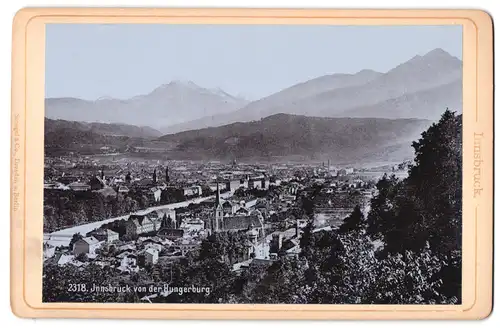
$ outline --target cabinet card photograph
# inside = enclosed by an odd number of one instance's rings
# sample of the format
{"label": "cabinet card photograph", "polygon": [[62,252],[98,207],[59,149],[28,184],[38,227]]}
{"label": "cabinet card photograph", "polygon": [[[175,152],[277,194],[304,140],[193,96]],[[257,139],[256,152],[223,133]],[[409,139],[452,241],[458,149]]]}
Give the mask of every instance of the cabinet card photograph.
{"label": "cabinet card photograph", "polygon": [[[465,59],[474,61],[465,53],[464,24],[445,21],[428,24],[355,23],[315,24],[293,23],[211,23],[55,22],[44,23],[43,90],[38,91],[39,108],[39,164],[42,207],[39,233],[41,272],[38,295],[41,306],[85,304],[160,306],[206,305],[299,306],[323,305],[416,306],[439,306],[451,312],[467,304],[464,281],[472,281],[465,267],[464,232],[477,233],[464,225],[466,215],[478,218],[478,206],[464,211],[464,189],[472,200],[492,193],[486,178],[489,163],[480,150],[491,146],[490,130],[465,130],[464,114],[472,123],[479,112],[466,108]],[[474,151],[473,158],[464,156],[464,144]],[[469,253],[471,271],[476,267]],[[465,183],[464,169],[471,170]]]}

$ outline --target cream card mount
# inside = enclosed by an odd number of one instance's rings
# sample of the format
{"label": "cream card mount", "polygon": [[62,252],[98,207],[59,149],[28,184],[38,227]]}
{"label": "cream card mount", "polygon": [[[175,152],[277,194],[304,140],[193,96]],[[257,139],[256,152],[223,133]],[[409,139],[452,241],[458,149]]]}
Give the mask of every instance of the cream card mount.
{"label": "cream card mount", "polygon": [[343,10],[107,8],[25,8],[16,15],[13,24],[12,143],[11,160],[11,306],[17,316],[31,318],[242,319],[480,319],[488,316],[492,308],[493,185],[493,44],[491,16],[479,10]]}

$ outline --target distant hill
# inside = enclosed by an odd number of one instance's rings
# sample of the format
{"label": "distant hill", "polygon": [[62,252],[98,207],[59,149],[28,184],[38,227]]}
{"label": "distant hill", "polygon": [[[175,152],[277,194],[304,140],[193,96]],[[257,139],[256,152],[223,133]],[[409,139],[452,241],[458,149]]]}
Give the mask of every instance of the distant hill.
{"label": "distant hill", "polygon": [[44,148],[46,156],[55,156],[66,155],[70,152],[75,152],[88,155],[92,154],[101,153],[100,148],[112,146],[115,149],[125,150],[132,142],[131,138],[123,136],[106,136],[90,131],[84,131],[69,127],[65,127],[59,129],[45,132],[44,137]]}
{"label": "distant hill", "polygon": [[45,117],[53,119],[60,119],[74,121],[99,122],[108,123],[117,122],[140,126],[150,126],[158,128],[196,119],[208,115],[220,114],[230,112],[240,108],[247,104],[247,100],[233,96],[220,89],[209,89],[201,87],[190,81],[174,81],[160,86],[148,94],[137,96],[126,100],[109,98],[104,98],[93,101],[84,100],[76,98],[46,98],[45,103]]}
{"label": "distant hill", "polygon": [[142,146],[153,143],[152,139],[158,137],[159,132],[149,127],[139,127],[130,125],[118,124],[91,123],[60,120],[53,120],[45,118],[44,144],[45,154],[51,156],[67,155],[69,152],[73,152],[88,155],[106,152],[126,152],[137,146]]}
{"label": "distant hill", "polygon": [[422,56],[416,56],[385,73],[364,70],[356,74],[335,74],[321,77],[301,83],[259,100],[252,102],[238,110],[229,113],[213,114],[193,121],[176,124],[161,130],[170,133],[188,130],[219,126],[236,122],[248,122],[279,113],[326,117],[361,117],[438,119],[446,106],[454,111],[462,112],[462,61],[441,49],[436,49]]}
{"label": "distant hill", "polygon": [[83,132],[89,132],[106,136],[123,136],[137,138],[153,138],[161,136],[161,132],[148,126],[139,126],[115,123],[101,123],[91,122],[93,123],[61,120],[54,120],[46,118],[45,121],[45,133],[52,132],[56,132],[63,129],[71,129]]}
{"label": "distant hill", "polygon": [[228,160],[236,158],[242,160],[248,159],[269,161],[290,160],[306,161],[330,159],[335,162],[357,163],[364,162],[399,162],[413,157],[411,142],[419,138],[421,133],[432,123],[428,120],[416,119],[351,118],[330,118],[283,114],[276,114],[257,121],[236,123],[218,127],[187,131],[163,136],[158,140],[176,145],[171,152],[172,157],[182,159],[213,159]]}

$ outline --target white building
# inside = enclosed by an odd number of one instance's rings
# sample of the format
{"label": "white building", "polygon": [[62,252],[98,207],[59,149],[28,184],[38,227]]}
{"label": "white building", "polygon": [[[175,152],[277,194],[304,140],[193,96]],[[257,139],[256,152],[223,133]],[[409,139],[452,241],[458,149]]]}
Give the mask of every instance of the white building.
{"label": "white building", "polygon": [[87,184],[79,182],[73,182],[68,185],[69,188],[74,191],[86,191],[91,189],[91,186]]}
{"label": "white building", "polygon": [[145,261],[146,265],[153,265],[157,263],[158,262],[159,254],[158,250],[153,248],[147,248],[144,254],[145,258]]}
{"label": "white building", "polygon": [[73,252],[75,256],[76,256],[82,253],[89,254],[95,254],[96,249],[100,248],[101,242],[94,237],[93,236],[89,237],[83,238],[75,242],[73,246]]}
{"label": "white building", "polygon": [[129,188],[127,187],[128,186],[120,185],[118,189],[118,192],[121,193],[127,193],[129,192]]}
{"label": "white building", "polygon": [[188,219],[184,219],[180,226],[180,229],[184,230],[185,232],[194,231],[199,231],[203,230],[205,226],[204,221],[198,218],[192,218]]}
{"label": "white building", "polygon": [[151,189],[152,194],[155,202],[159,202],[161,200],[161,196],[162,190],[159,188],[155,187]]}
{"label": "white building", "polygon": [[105,229],[100,229],[91,234],[91,235],[97,239],[98,241],[110,243],[119,240],[119,234],[116,232],[112,230],[108,229],[104,230]]}
{"label": "white building", "polygon": [[183,189],[184,195],[185,196],[189,197],[192,196],[199,196],[202,194],[202,190],[201,186],[195,185],[196,186],[187,187]]}
{"label": "white building", "polygon": [[55,249],[57,249],[53,246],[45,243],[43,245],[43,252],[44,260],[53,257],[55,254]]}

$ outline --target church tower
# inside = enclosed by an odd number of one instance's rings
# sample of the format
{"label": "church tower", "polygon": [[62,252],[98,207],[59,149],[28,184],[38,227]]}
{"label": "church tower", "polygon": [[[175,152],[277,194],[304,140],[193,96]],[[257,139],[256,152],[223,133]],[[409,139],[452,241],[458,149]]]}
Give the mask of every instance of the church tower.
{"label": "church tower", "polygon": [[167,182],[167,185],[170,181],[169,173],[169,169],[167,165],[165,173],[166,184]]}
{"label": "church tower", "polygon": [[212,230],[213,232],[217,232],[223,230],[223,208],[221,202],[220,196],[219,183],[217,183],[216,197],[215,202],[215,206],[214,221],[212,226]]}
{"label": "church tower", "polygon": [[171,218],[169,214],[168,217],[166,213],[165,213],[162,219],[161,223],[160,228],[171,229],[177,229],[176,225],[176,221]]}
{"label": "church tower", "polygon": [[156,184],[157,181],[156,170],[155,168],[153,174],[152,179],[154,184]]}

